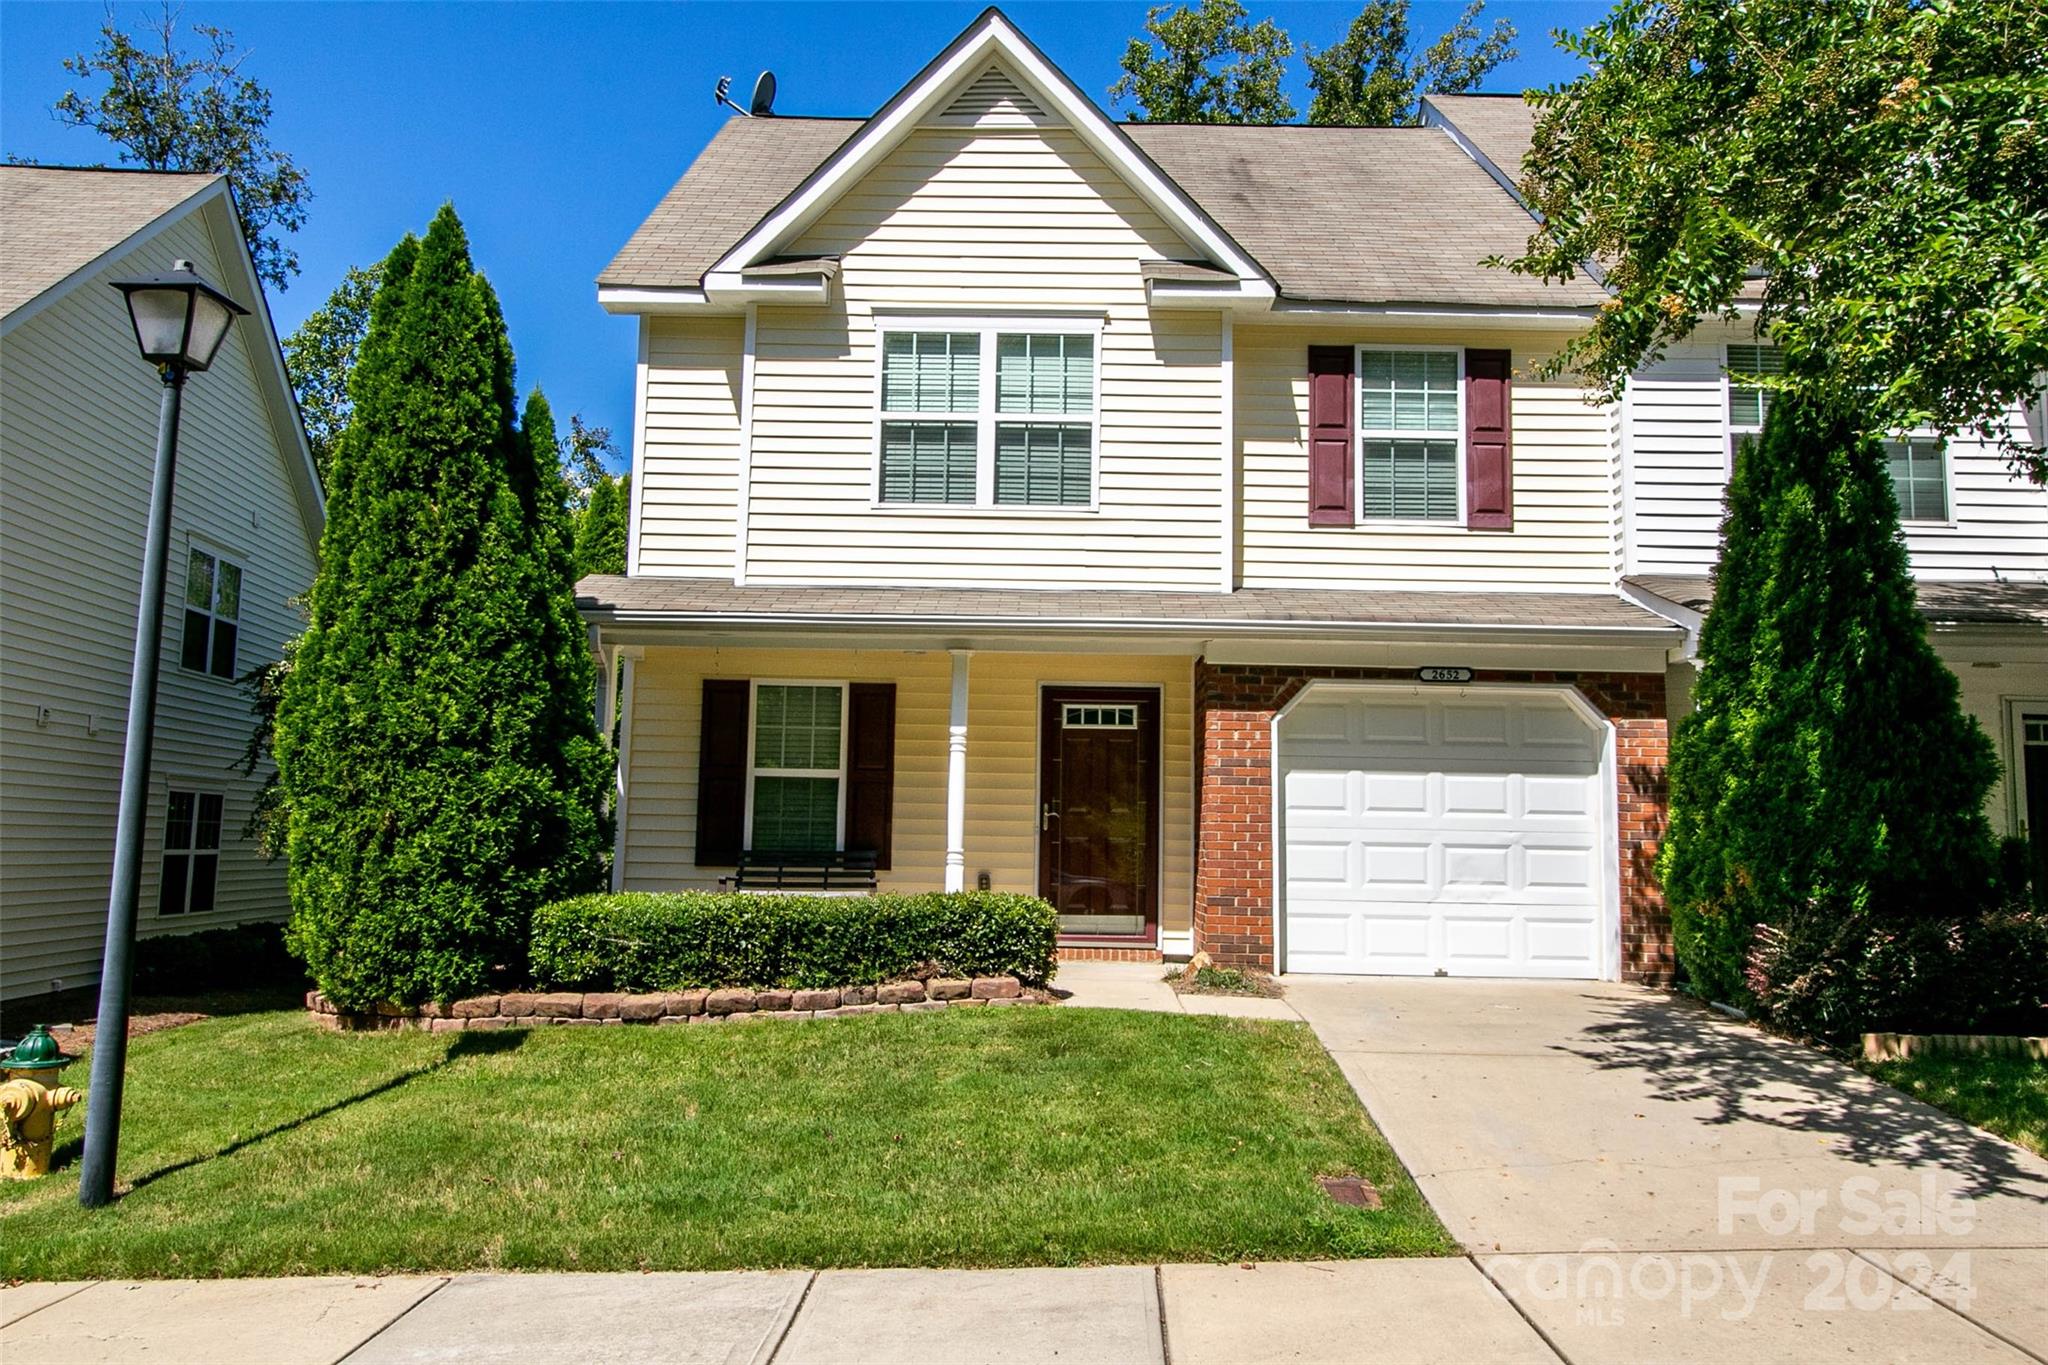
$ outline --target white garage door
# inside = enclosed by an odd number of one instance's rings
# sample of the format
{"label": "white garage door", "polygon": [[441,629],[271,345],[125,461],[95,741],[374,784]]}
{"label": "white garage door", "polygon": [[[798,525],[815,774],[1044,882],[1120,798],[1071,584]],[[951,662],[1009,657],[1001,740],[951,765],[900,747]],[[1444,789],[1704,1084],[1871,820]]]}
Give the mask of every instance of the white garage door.
{"label": "white garage door", "polygon": [[1602,976],[1607,877],[1615,853],[1605,837],[1604,731],[1555,691],[1322,686],[1309,691],[1280,721],[1285,967],[1297,972],[1589,978]]}

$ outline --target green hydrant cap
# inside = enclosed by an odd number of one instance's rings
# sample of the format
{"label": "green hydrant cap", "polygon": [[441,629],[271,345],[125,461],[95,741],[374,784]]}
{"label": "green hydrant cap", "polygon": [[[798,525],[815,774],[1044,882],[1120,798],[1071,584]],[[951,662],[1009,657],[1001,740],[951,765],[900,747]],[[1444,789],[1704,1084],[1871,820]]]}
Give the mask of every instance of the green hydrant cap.
{"label": "green hydrant cap", "polygon": [[67,1065],[72,1059],[62,1053],[57,1042],[42,1024],[33,1027],[0,1061],[0,1068],[16,1070],[53,1070]]}

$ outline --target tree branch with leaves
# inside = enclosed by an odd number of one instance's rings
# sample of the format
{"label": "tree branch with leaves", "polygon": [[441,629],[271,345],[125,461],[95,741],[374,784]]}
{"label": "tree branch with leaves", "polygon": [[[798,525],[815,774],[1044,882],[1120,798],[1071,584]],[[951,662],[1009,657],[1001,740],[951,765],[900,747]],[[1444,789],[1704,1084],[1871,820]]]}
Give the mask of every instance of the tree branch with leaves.
{"label": "tree branch with leaves", "polygon": [[1474,90],[1494,68],[1518,56],[1515,25],[1503,18],[1482,33],[1480,22],[1484,0],[1472,0],[1451,28],[1421,51],[1415,53],[1409,28],[1410,0],[1371,0],[1353,21],[1343,41],[1321,50],[1304,49],[1313,97],[1307,121],[1317,125],[1404,126],[1418,122],[1421,96],[1432,93],[1457,94]]}
{"label": "tree branch with leaves", "polygon": [[1710,317],[1753,317],[1786,360],[1782,387],[1849,396],[1880,433],[1930,427],[1948,435],[1967,429],[2000,444],[2019,469],[2048,481],[2042,437],[2009,420],[2015,406],[2037,401],[2048,361],[2048,10],[2030,0],[1872,0],[1862,5],[1818,5],[1802,0],[1624,0],[1604,21],[1559,41],[1587,65],[1587,74],[1538,94],[1540,117],[1522,183],[1543,224],[1510,268],[1532,276],[1567,279],[1596,260],[1613,295],[1590,330],[1557,359],[1606,396],[1617,396],[1631,373]]}
{"label": "tree branch with leaves", "polygon": [[57,101],[52,112],[61,123],[94,131],[121,149],[120,161],[156,171],[217,173],[228,176],[258,276],[282,292],[298,270],[298,258],[282,238],[303,226],[311,193],[307,178],[289,155],[271,144],[267,130],[273,112],[270,90],[241,69],[250,54],[238,48],[229,29],[195,23],[189,30],[200,42],[196,52],[179,47],[179,11],[166,2],[139,39],[122,30],[110,8],[104,18],[95,50],[63,60],[63,69],[82,81],[105,81],[97,93],[72,88]]}

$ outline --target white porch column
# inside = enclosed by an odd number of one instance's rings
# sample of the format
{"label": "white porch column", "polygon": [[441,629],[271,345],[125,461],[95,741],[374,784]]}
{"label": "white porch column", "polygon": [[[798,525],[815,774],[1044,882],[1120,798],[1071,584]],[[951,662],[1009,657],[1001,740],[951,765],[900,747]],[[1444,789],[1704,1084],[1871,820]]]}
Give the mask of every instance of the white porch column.
{"label": "white porch column", "polygon": [[611,715],[607,717],[606,739],[610,738],[612,727],[616,725],[615,773],[612,810],[615,826],[611,891],[623,891],[627,854],[628,799],[630,790],[635,664],[645,653],[641,646],[620,646],[611,667],[616,675],[612,690]]}
{"label": "white porch column", "polygon": [[959,892],[965,888],[965,824],[969,662],[971,651],[955,648],[951,653],[951,688],[947,780],[947,817],[944,891]]}

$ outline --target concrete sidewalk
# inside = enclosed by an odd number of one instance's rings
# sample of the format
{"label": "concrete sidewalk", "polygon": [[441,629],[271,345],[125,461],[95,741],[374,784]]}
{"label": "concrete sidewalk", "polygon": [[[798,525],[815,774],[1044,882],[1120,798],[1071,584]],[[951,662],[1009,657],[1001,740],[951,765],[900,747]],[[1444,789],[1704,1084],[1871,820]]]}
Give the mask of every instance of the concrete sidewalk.
{"label": "concrete sidewalk", "polygon": [[0,1356],[11,1362],[315,1365],[424,1365],[428,1362],[516,1362],[520,1365],[848,1365],[909,1360],[934,1365],[1261,1365],[1282,1362],[1555,1362],[1559,1359],[1470,1260],[1440,1259],[1237,1266],[1187,1265],[976,1271],[902,1270],[422,1277],[29,1284],[0,1290]]}
{"label": "concrete sidewalk", "polygon": [[1068,1007],[1125,1009],[1152,1012],[1179,1013],[1301,1022],[1303,1016],[1283,998],[1178,993],[1164,978],[1167,969],[1164,965],[1082,961],[1061,964],[1053,985]]}

